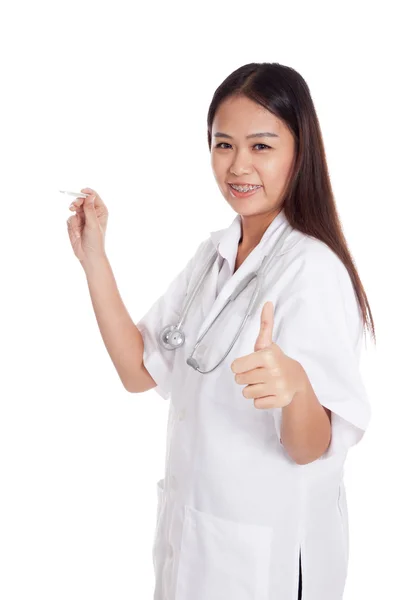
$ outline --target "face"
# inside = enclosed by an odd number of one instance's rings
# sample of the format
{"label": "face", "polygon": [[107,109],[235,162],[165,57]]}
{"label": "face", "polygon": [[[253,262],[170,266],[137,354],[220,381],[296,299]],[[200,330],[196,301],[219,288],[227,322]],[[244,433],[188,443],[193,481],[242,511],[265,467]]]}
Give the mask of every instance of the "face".
{"label": "face", "polygon": [[[265,214],[273,215],[278,213],[282,207],[281,199],[295,156],[295,139],[285,123],[259,104],[243,96],[228,98],[221,103],[216,113],[212,127],[211,160],[214,176],[224,197],[236,213],[246,216]],[[233,190],[229,184],[241,184],[243,183],[261,186],[244,197]],[[255,137],[248,137],[260,133],[264,135]],[[264,134],[273,133],[273,137]]]}

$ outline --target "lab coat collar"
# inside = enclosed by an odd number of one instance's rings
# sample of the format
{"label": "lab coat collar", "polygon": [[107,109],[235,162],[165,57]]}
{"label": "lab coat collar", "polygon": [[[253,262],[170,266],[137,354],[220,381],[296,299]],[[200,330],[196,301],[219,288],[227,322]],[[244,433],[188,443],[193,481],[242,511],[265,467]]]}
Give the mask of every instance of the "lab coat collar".
{"label": "lab coat collar", "polygon": [[[233,257],[232,249],[237,248],[241,235],[241,217],[239,213],[235,217],[230,226],[224,229],[210,232],[211,239],[220,256],[228,261],[232,273],[234,269],[232,262],[236,257],[236,251]],[[283,209],[281,209],[264,233],[257,247],[260,250],[270,238],[273,233],[282,225],[286,225],[288,221]],[[278,254],[279,255],[284,252],[285,244]]]}
{"label": "lab coat collar", "polygon": [[[274,247],[274,238],[279,237],[281,229],[285,228],[288,222],[282,209],[274,219],[263,235],[259,243],[252,251],[240,267],[234,273],[234,264],[236,260],[238,244],[241,233],[241,218],[238,214],[228,228],[214,232],[209,233],[217,252],[227,260],[231,271],[231,275],[223,286],[217,297],[216,293],[220,267],[218,259],[215,261],[203,286],[201,297],[201,302],[204,318],[197,336],[200,336],[220,310],[231,293],[242,278],[258,269],[263,254],[269,254],[269,247]],[[292,236],[293,230],[275,256],[283,254],[291,244],[286,244]]]}

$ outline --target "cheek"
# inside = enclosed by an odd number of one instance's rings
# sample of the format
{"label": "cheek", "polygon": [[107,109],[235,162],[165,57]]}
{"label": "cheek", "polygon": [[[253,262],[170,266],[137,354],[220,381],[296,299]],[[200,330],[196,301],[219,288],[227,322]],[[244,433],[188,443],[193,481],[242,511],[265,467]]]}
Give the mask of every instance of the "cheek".
{"label": "cheek", "polygon": [[212,155],[211,158],[211,165],[214,175],[216,179],[221,181],[225,181],[226,175],[227,165],[227,161],[222,158],[224,157],[215,156],[217,155]]}
{"label": "cheek", "polygon": [[282,164],[282,161],[271,159],[267,162],[265,162],[259,166],[258,172],[267,189],[272,190],[278,190],[283,187],[286,181],[289,171],[290,165]]}

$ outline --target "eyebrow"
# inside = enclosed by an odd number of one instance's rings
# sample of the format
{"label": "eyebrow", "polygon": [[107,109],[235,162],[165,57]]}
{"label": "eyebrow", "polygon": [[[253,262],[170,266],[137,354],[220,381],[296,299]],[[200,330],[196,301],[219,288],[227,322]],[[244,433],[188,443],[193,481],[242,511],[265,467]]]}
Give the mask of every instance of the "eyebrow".
{"label": "eyebrow", "polygon": [[[268,132],[261,132],[252,134],[246,136],[246,139],[252,138],[267,137],[274,137],[278,138],[279,137],[276,133]],[[222,137],[224,138],[233,139],[233,137],[225,133],[220,132],[216,132],[213,137]]]}

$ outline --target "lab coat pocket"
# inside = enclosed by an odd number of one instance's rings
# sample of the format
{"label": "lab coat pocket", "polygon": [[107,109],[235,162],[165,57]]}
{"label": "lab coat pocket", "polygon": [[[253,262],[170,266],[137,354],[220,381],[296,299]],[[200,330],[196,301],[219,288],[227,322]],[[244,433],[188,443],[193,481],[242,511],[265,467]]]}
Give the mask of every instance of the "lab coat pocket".
{"label": "lab coat pocket", "polygon": [[272,600],[268,592],[272,531],[271,527],[226,520],[197,510],[186,505],[183,529],[180,561],[178,575],[176,600],[220,600],[224,598],[231,600]]}
{"label": "lab coat pocket", "polygon": [[159,568],[160,558],[163,554],[164,535],[163,537],[162,532],[164,525],[165,502],[164,483],[164,479],[161,479],[157,484],[157,502],[156,525],[154,537],[152,553],[153,559],[154,570],[157,578],[157,573]]}

